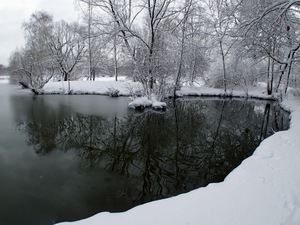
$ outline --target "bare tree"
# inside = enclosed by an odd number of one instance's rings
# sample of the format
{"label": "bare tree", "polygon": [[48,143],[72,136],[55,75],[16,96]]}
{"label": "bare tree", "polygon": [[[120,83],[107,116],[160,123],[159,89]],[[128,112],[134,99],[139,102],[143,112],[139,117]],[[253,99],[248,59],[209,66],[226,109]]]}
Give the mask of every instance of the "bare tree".
{"label": "bare tree", "polygon": [[[111,65],[106,63],[101,59],[103,55],[98,53],[100,53],[99,48],[106,54],[106,61],[110,63],[113,59],[113,74],[117,81],[118,75],[119,61],[120,55],[127,53],[119,51],[122,47],[119,40],[122,39],[126,45],[128,50],[130,49],[128,37],[124,37],[126,36],[124,29],[122,29],[123,23],[130,28],[131,12],[131,0],[118,1],[112,0],[78,0],[84,15],[84,20],[86,21],[88,29],[87,35],[88,56],[87,56],[90,80],[95,79],[95,73],[101,66],[103,69],[103,63],[106,64],[107,68],[103,70],[102,75],[106,74]],[[102,65],[98,64],[100,60]]]}
{"label": "bare tree", "polygon": [[[106,33],[114,34],[123,41],[123,45],[127,48],[127,51],[130,56],[135,67],[135,78],[143,84],[144,90],[144,94],[150,98],[154,92],[158,99],[162,97],[164,82],[163,78],[165,74],[162,70],[162,55],[160,55],[164,50],[161,48],[167,35],[165,34],[171,30],[165,30],[167,24],[179,15],[179,10],[174,0],[142,0],[133,2],[129,0],[120,1],[108,0],[90,0],[89,3],[101,10],[102,13],[105,13],[107,17],[107,21],[114,25],[112,30],[107,29],[101,32]],[[116,43],[114,45],[114,53],[115,69],[117,70],[117,58]],[[143,26],[139,29],[141,26],[141,22],[137,23],[136,20],[143,21]],[[98,20],[98,23],[104,25],[103,21]],[[87,0],[80,0],[83,2],[87,2]]]}
{"label": "bare tree", "polygon": [[55,24],[54,31],[50,38],[49,47],[51,51],[55,64],[55,65],[60,71],[62,75],[64,81],[68,81],[71,77],[72,73],[76,70],[76,66],[81,62],[86,50],[86,47],[84,42],[84,38],[82,35],[83,31],[83,27],[76,23],[69,24],[65,21],[61,21]]}
{"label": "bare tree", "polygon": [[17,77],[16,79],[20,82],[22,82],[30,88],[36,93],[38,89],[42,88],[52,77],[54,73],[54,69],[53,60],[50,52],[48,47],[49,45],[49,37],[51,36],[53,29],[53,23],[52,16],[45,12],[37,12],[32,14],[29,21],[23,24],[23,28],[25,32],[26,43],[24,48],[20,50],[16,50],[12,55],[10,61],[10,66],[13,76]]}
{"label": "bare tree", "polygon": [[[276,89],[277,92],[282,85],[285,94],[288,87],[293,64],[295,62],[297,53],[300,47],[299,30],[300,23],[299,16],[299,6],[300,2],[298,1],[279,0],[275,1],[263,0],[265,1],[257,1],[256,3],[257,12],[253,17],[247,18],[243,24],[245,40],[252,40],[251,46],[257,49],[256,51],[263,53],[268,59],[268,93],[271,94],[272,92],[274,76],[276,66],[279,74]],[[249,5],[245,2],[243,6],[245,10],[249,9]],[[283,86],[282,83],[284,77],[285,81]]]}
{"label": "bare tree", "polygon": [[188,34],[187,33],[187,22],[189,18],[190,14],[192,10],[193,0],[186,0],[184,4],[183,10],[182,13],[182,18],[180,18],[178,25],[181,34],[179,38],[180,42],[179,49],[179,54],[178,65],[176,75],[174,88],[173,95],[175,98],[176,94],[176,90],[179,89],[180,85],[180,83],[183,71],[184,61],[184,56],[186,52],[186,42]]}
{"label": "bare tree", "polygon": [[224,90],[226,92],[228,88],[227,60],[230,56],[230,52],[233,46],[238,39],[233,35],[233,31],[235,26],[236,20],[236,16],[235,14],[237,6],[241,3],[239,1],[223,0],[219,0],[215,1],[211,0],[206,1],[206,6],[208,14],[207,16],[208,26],[208,35],[212,38],[213,42],[212,42],[214,46],[218,46],[217,49],[218,49],[217,53],[221,60],[222,81]]}

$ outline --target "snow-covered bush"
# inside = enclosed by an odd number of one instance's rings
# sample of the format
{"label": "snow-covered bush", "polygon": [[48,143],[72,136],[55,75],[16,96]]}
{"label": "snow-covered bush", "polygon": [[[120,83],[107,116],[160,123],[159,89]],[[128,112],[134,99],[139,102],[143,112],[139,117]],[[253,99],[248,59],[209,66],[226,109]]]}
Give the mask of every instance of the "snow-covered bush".
{"label": "snow-covered bush", "polygon": [[142,110],[148,107],[151,107],[156,110],[165,110],[165,109],[167,105],[165,102],[158,101],[154,95],[153,94],[151,99],[150,99],[147,97],[139,97],[134,99],[130,102],[128,103],[128,107],[133,109],[137,109]]}
{"label": "snow-covered bush", "polygon": [[[250,59],[242,59],[236,58],[227,63],[226,70],[226,77],[227,89],[231,89],[237,86],[247,87],[256,85],[259,80],[263,80],[263,82],[265,78],[260,70],[262,66]],[[223,81],[223,71],[222,67],[221,62],[217,62],[212,65],[210,70],[208,74],[208,80],[207,84],[212,87],[217,88],[224,88]]]}
{"label": "snow-covered bush", "polygon": [[121,92],[117,89],[113,88],[109,88],[108,91],[108,95],[111,97],[118,97],[119,96],[119,92]]}

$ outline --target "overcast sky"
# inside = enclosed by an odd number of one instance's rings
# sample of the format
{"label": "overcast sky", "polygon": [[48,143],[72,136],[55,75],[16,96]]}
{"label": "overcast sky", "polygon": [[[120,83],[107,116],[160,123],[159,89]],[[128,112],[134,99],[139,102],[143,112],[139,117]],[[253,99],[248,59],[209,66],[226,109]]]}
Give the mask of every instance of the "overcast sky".
{"label": "overcast sky", "polygon": [[35,11],[42,10],[46,11],[52,15],[55,21],[63,19],[67,21],[78,21],[79,15],[79,10],[76,9],[75,4],[75,0],[0,0],[0,64],[8,65],[9,57],[12,51],[19,47],[24,46],[24,34],[21,27],[23,22],[29,20],[31,14]]}

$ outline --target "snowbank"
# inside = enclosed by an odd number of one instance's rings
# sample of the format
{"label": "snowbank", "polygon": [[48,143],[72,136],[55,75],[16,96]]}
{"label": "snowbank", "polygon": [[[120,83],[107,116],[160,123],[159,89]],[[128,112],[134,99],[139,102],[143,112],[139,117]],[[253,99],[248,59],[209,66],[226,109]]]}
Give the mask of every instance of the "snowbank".
{"label": "snowbank", "polygon": [[11,77],[7,76],[3,76],[5,75],[1,76],[0,77],[0,83],[5,83],[5,84],[9,83],[9,78]]}
{"label": "snowbank", "polygon": [[[105,81],[70,81],[70,91],[74,94],[96,94],[107,95],[113,90],[119,90],[119,95],[126,96],[134,95],[139,92],[140,92],[141,88],[140,84],[136,82],[128,81],[122,79],[121,81],[113,81],[109,80]],[[69,82],[48,82],[41,91],[42,94],[68,94],[68,89]]]}
{"label": "snowbank", "polygon": [[143,109],[147,107],[152,107],[153,109],[160,110],[165,109],[167,105],[166,104],[165,102],[161,102],[155,99],[156,98],[149,99],[146,97],[139,97],[134,99],[133,100],[133,101],[128,104],[129,109],[130,108],[137,109]]}
{"label": "snowbank", "polygon": [[191,86],[186,86],[182,87],[180,91],[177,91],[177,95],[180,96],[201,96],[205,97],[208,96],[229,97],[236,97],[241,98],[239,97],[247,98],[245,97],[260,99],[268,99],[273,100],[277,99],[273,96],[268,96],[266,93],[266,88],[261,86],[264,86],[262,85],[255,87],[248,87],[243,89],[239,88],[240,89],[229,90],[225,93],[223,89],[219,89],[202,86],[201,87]]}
{"label": "snowbank", "polygon": [[[104,212],[83,220],[70,223],[61,223],[61,225],[71,224],[78,225],[172,225],[300,225],[300,178],[299,174],[300,168],[300,98],[289,98],[283,102],[284,107],[291,111],[291,126],[289,130],[276,133],[272,136],[264,140],[256,150],[252,156],[243,161],[241,165],[231,172],[226,178],[224,182],[211,184],[206,187],[195,190],[172,198],[151,202],[134,208],[126,212],[120,213],[112,213]],[[202,93],[199,89],[190,88],[190,92],[186,87],[182,91],[183,94]],[[267,96],[260,92],[256,93],[258,97]],[[216,94],[215,90],[210,94]]]}

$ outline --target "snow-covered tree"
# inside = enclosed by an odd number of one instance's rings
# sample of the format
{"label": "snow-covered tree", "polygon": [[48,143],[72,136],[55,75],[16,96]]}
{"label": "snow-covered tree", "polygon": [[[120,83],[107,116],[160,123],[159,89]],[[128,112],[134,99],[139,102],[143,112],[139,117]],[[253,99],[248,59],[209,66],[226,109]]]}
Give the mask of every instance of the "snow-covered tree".
{"label": "snow-covered tree", "polygon": [[[253,0],[248,2],[246,0],[242,5],[241,18],[243,21],[244,40],[248,49],[255,57],[266,58],[267,62],[267,71],[268,93],[272,94],[274,84],[275,74],[278,74],[277,79],[276,92],[282,86],[282,91],[286,93],[289,83],[291,72],[300,47],[299,30],[300,23],[299,14],[299,1],[293,1],[281,0],[273,1],[269,0],[259,1]],[[286,82],[282,85],[283,79]]]}
{"label": "snow-covered tree", "polygon": [[[240,3],[239,1],[219,0],[216,1],[210,0],[205,1],[206,14],[206,18],[207,24],[206,23],[207,34],[211,39],[210,44],[215,56],[213,59],[215,61],[214,66],[219,65],[216,72],[217,74],[217,80],[223,80],[221,85],[226,93],[229,85],[233,85],[230,81],[230,75],[227,71],[230,59],[234,55],[234,51],[233,47],[238,39],[235,34],[236,18],[236,11]],[[218,77],[222,77],[221,79]]]}
{"label": "snow-covered tree", "polygon": [[10,59],[10,68],[15,81],[23,83],[34,91],[43,87],[52,77],[54,73],[54,68],[53,59],[50,52],[49,47],[50,37],[53,31],[53,21],[52,16],[45,12],[40,11],[32,14],[29,21],[23,24],[23,28],[25,32],[25,38],[26,42],[25,47],[20,50],[16,50],[12,55]]}
{"label": "snow-covered tree", "polygon": [[79,24],[75,22],[70,24],[64,21],[60,21],[55,24],[53,31],[49,38],[50,38],[48,45],[52,55],[55,67],[58,68],[61,73],[62,77],[64,81],[70,80],[72,75],[75,71],[77,67],[82,60],[86,50],[86,47],[84,42],[85,38],[83,35],[83,27],[79,25]]}

